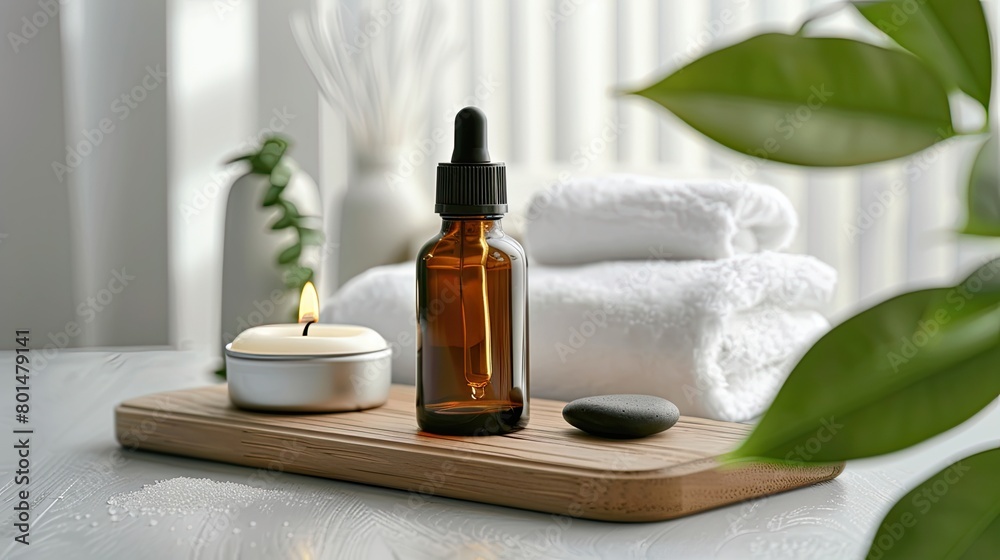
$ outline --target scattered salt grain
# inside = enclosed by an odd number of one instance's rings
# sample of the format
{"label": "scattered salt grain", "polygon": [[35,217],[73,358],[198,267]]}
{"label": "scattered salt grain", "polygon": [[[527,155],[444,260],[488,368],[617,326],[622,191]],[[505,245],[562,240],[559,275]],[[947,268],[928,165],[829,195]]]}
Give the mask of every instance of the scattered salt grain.
{"label": "scattered salt grain", "polygon": [[246,507],[256,501],[272,499],[283,495],[278,492],[231,482],[219,482],[204,478],[178,477],[143,486],[140,490],[119,494],[108,500],[109,514],[114,515],[120,512],[127,512],[131,515],[186,515],[203,512],[222,513],[229,511],[235,506]]}
{"label": "scattered salt grain", "polygon": [[159,522],[155,519],[151,519],[149,522],[149,525],[152,526],[156,526],[158,523]]}

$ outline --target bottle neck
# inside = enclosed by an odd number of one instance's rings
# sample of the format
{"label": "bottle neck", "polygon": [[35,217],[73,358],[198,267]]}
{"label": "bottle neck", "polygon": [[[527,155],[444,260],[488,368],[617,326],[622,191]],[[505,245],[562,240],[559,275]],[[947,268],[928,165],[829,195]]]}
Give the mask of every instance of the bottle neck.
{"label": "bottle neck", "polygon": [[503,215],[442,215],[442,225],[441,232],[446,234],[450,232],[455,233],[459,232],[470,233],[470,230],[478,230],[484,234],[489,233],[499,233],[503,231],[501,221]]}

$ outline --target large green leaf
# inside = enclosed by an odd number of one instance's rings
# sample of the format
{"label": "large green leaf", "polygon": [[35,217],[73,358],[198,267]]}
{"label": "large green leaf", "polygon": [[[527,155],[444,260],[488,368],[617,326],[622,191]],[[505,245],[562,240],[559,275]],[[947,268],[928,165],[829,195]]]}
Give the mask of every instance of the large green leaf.
{"label": "large green leaf", "polygon": [[977,0],[884,0],[859,2],[854,4],[864,17],[888,35],[898,44],[924,60],[946,83],[956,86],[988,108],[992,82],[992,69],[990,39],[982,4]]}
{"label": "large green leaf", "polygon": [[897,502],[882,521],[866,557],[872,560],[907,560],[921,558],[979,560],[995,560],[1000,552],[1000,454],[1000,449],[993,449],[972,456],[957,462],[940,471],[922,483]]}
{"label": "large green leaf", "polygon": [[787,163],[815,166],[847,166],[887,160],[912,154],[954,134],[946,90],[938,78],[912,55],[851,40],[835,38],[810,38],[768,33],[709,54],[644,89],[632,92],[657,102],[707,136],[734,150]]}
{"label": "large green leaf", "polygon": [[874,306],[832,329],[803,356],[748,439],[732,454],[733,458],[757,458],[792,461],[833,462],[882,454],[902,449],[960,424],[991,402],[1000,392],[1000,258],[984,265],[958,286],[907,293]]}
{"label": "large green leaf", "polygon": [[961,232],[974,235],[1000,236],[1000,165],[998,165],[998,152],[1000,152],[1000,143],[995,133],[981,148],[974,162],[967,188],[967,213],[966,224]]}
{"label": "large green leaf", "polygon": [[965,319],[977,315],[983,311],[995,306],[1000,299],[1000,258],[978,268],[958,285],[944,293],[941,298],[933,303],[927,310],[928,314],[921,319],[928,320],[940,308],[947,308],[951,317]]}

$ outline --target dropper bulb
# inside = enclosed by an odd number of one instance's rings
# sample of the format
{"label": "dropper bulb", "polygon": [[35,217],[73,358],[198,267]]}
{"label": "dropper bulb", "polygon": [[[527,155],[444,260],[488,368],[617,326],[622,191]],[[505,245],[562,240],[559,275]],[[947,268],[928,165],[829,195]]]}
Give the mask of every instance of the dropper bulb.
{"label": "dropper bulb", "polygon": [[486,163],[490,162],[487,139],[487,120],[483,111],[472,106],[461,109],[456,116],[454,133],[455,137],[455,143],[451,163]]}

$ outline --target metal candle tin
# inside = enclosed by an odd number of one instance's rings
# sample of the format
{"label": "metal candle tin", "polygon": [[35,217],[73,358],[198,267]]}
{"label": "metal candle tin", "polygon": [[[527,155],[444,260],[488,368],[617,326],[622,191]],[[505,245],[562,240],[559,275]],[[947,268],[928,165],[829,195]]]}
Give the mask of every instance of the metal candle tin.
{"label": "metal candle tin", "polygon": [[391,382],[391,350],[383,338],[369,328],[343,325],[353,333],[347,342],[341,337],[330,352],[308,355],[254,352],[250,340],[254,335],[243,336],[254,329],[246,330],[225,348],[225,358],[230,400],[238,407],[251,410],[299,412],[333,412],[361,410],[380,406],[387,401]]}

